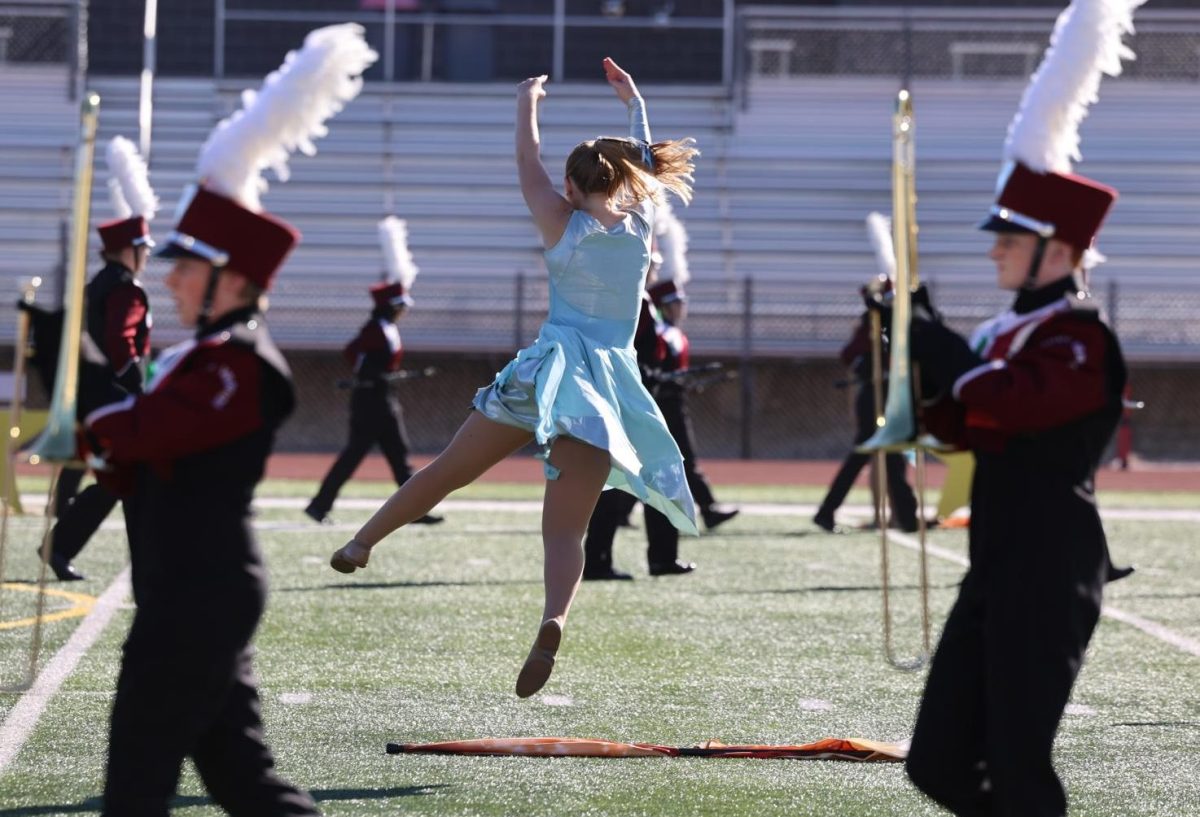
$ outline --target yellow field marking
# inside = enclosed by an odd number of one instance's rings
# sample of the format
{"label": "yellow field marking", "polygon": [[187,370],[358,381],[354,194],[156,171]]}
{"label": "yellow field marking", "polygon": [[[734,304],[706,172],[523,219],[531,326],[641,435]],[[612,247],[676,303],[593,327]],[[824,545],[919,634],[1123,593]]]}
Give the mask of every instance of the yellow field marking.
{"label": "yellow field marking", "polygon": [[[84,616],[91,611],[97,599],[93,596],[50,588],[44,588],[45,595],[63,598],[73,602],[73,606],[66,609],[44,614],[41,618],[44,623]],[[20,627],[31,626],[36,622],[37,617],[30,617],[12,621],[0,621],[0,630],[15,629]],[[37,593],[37,588],[32,585],[21,583],[4,583],[0,588],[7,590],[17,590],[26,592]]]}

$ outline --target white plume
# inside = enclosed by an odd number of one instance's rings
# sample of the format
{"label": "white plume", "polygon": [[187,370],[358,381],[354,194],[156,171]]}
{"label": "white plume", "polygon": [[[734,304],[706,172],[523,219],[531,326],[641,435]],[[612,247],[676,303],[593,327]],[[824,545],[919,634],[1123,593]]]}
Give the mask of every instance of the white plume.
{"label": "white plume", "polygon": [[106,153],[109,176],[108,184],[113,207],[117,218],[123,219],[138,215],[151,220],[159,208],[159,201],[149,182],[147,166],[133,143],[127,138],[116,136],[109,141]]}
{"label": "white plume", "polygon": [[394,216],[388,216],[378,223],[379,238],[386,265],[388,283],[401,283],[406,293],[410,291],[414,280],[419,271],[407,246],[407,222]]}
{"label": "white plume", "polygon": [[1133,11],[1147,0],[1075,0],[1059,16],[1042,62],[1025,91],[1018,111],[1010,125],[1004,151],[1005,161],[1018,161],[1037,172],[1070,172],[1073,162],[1081,159],[1079,129],[1091,103],[1096,102],[1102,74],[1117,76],[1122,72],[1122,59],[1134,59],[1136,55],[1121,41],[1124,35],[1133,32]]}
{"label": "white plume", "polygon": [[673,281],[680,286],[685,285],[691,278],[686,255],[688,248],[688,235],[683,224],[675,215],[670,205],[665,203],[656,209],[654,229],[663,260],[657,275],[660,282]]}
{"label": "white plume", "polygon": [[310,156],[317,153],[312,141],[329,133],[323,123],[338,112],[362,90],[361,74],[379,57],[363,39],[363,26],[350,23],[319,28],[307,34],[302,50],[289,52],[281,67],[267,76],[260,91],[245,90],[242,95],[243,108],[218,124],[201,150],[196,170],[202,183],[209,189],[232,198],[250,210],[261,211],[260,195],[269,187],[260,173],[269,166],[281,182],[289,180],[288,157],[294,150]]}
{"label": "white plume", "polygon": [[871,212],[866,218],[866,224],[869,238],[875,254],[880,273],[890,280],[895,280],[896,262],[891,223],[891,218],[877,212]]}
{"label": "white plume", "polygon": [[122,220],[132,217],[132,211],[122,192],[120,184],[116,179],[110,177],[107,183],[110,196],[110,200],[115,217]]}

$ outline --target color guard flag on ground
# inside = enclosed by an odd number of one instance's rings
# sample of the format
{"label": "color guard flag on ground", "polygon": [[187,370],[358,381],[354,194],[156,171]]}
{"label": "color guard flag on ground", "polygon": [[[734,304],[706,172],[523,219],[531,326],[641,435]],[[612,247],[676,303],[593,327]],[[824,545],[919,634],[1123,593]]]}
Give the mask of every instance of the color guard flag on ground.
{"label": "color guard flag on ground", "polygon": [[595,739],[551,737],[479,739],[418,744],[406,743],[387,743],[387,754],[443,754],[497,756],[639,758],[650,757],[688,757],[786,759],[810,759],[887,762],[902,762],[907,754],[907,746],[858,738],[843,739],[827,738],[812,743],[795,745],[729,745],[716,741],[707,741],[693,747],[674,747],[643,743],[624,743]]}

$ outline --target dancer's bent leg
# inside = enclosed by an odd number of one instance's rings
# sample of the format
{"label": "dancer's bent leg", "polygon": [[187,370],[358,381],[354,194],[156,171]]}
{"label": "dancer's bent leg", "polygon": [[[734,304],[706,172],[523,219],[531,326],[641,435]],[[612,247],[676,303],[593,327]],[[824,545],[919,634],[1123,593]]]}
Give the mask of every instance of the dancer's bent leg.
{"label": "dancer's bent leg", "polygon": [[370,549],[396,529],[425,515],[448,494],[474,481],[492,466],[531,441],[532,435],[527,431],[490,420],[478,412],[472,412],[448,446],[439,456],[404,483],[362,527],[348,545],[338,551],[331,563],[338,571],[347,572],[365,565]]}

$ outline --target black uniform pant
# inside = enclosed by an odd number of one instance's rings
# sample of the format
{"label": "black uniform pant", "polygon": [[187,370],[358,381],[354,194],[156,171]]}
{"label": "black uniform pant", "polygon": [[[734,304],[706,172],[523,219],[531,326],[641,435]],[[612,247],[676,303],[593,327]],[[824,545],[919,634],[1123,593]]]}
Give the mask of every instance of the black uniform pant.
{"label": "black uniform pant", "polygon": [[[52,552],[68,561],[73,560],[97,531],[119,500],[117,496],[98,484],[93,484],[74,496],[72,500],[58,509],[58,518],[52,533]],[[131,530],[130,514],[126,512],[126,530]]]}
{"label": "black uniform pant", "polygon": [[[917,527],[917,503],[915,495],[906,478],[907,463],[902,453],[887,453],[885,457],[887,487],[893,519],[902,527],[910,529]],[[844,460],[816,514],[826,518],[832,518],[837,508],[841,505],[861,471],[869,462],[873,455],[852,450]]]}
{"label": "black uniform pant", "polygon": [[355,388],[351,399],[350,432],[348,442],[324,479],[316,496],[310,504],[310,509],[323,517],[331,509],[341,488],[350,478],[372,447],[378,444],[388,463],[397,485],[401,485],[411,477],[412,470],[407,458],[410,447],[400,404],[388,391],[386,384],[380,383],[375,386]]}
{"label": "black uniform pant", "polygon": [[[603,572],[612,568],[612,551],[616,533],[622,521],[627,517],[639,500],[622,490],[612,489],[602,492],[590,519],[584,543],[586,572]],[[673,563],[678,557],[679,532],[664,514],[646,505],[644,512],[647,541],[647,560],[650,565]]]}
{"label": "black uniform pant", "polygon": [[[898,525],[907,529],[915,529],[917,525],[917,499],[906,478],[906,463],[903,455],[897,452],[885,455],[886,482],[892,515]],[[845,458],[817,512],[817,516],[832,519],[835,512],[841,505],[861,471],[871,460],[872,455],[858,452],[852,448]],[[856,433],[854,440],[855,447],[869,439],[876,430],[873,394],[868,388],[860,387],[855,398]]]}
{"label": "black uniform pant", "polygon": [[278,777],[270,749],[265,745],[260,704],[251,667],[250,639],[262,609],[262,590],[213,586],[204,595],[173,586],[167,594],[157,584],[139,607],[125,647],[112,714],[103,817],[167,817],[185,757],[191,757],[206,789],[217,805],[234,817],[275,817],[319,814],[310,796]]}
{"label": "black uniform pant", "polygon": [[1020,517],[1027,507],[984,508],[977,500],[972,507],[972,563],[947,622],[930,669],[907,760],[907,773],[920,790],[960,817],[1062,817],[1066,811],[1065,793],[1052,765],[1053,739],[1099,615],[1106,560],[1103,536],[1096,514],[1072,513],[1066,502],[1056,503],[1062,520],[1040,518],[1035,509],[1022,537],[1008,520],[997,521],[997,516]]}
{"label": "black uniform pant", "polygon": [[79,487],[86,474],[86,469],[66,467],[60,471],[55,494],[55,516],[61,516],[74,498],[78,492]]}
{"label": "black uniform pant", "polygon": [[659,397],[657,401],[669,431],[681,451],[687,482],[697,508],[702,512],[713,506],[715,499],[712,490],[705,476],[698,467],[695,451],[694,429],[684,396]]}

